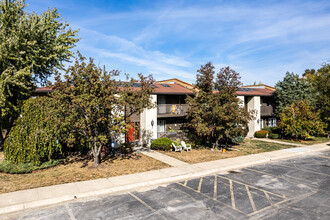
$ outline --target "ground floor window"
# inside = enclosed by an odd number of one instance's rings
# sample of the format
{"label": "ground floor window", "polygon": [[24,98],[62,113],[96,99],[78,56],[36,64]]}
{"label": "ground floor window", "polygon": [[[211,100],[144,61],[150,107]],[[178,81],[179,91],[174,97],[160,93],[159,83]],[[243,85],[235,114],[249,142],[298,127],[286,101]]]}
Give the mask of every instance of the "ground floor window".
{"label": "ground floor window", "polygon": [[261,128],[270,127],[276,127],[277,123],[276,118],[264,118],[262,119],[261,120]]}

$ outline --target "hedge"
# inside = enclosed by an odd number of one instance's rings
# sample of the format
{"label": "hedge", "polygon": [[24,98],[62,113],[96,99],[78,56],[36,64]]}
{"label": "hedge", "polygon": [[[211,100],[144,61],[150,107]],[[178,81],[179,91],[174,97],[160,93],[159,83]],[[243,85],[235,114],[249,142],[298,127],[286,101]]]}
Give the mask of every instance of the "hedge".
{"label": "hedge", "polygon": [[171,148],[171,146],[173,142],[171,139],[164,137],[165,138],[160,138],[156,139],[151,142],[151,149],[158,150],[162,150],[169,151]]}
{"label": "hedge", "polygon": [[279,137],[279,135],[277,134],[270,134],[269,133],[268,138],[273,139],[278,139]]}
{"label": "hedge", "polygon": [[266,138],[268,133],[270,133],[266,130],[258,130],[260,131],[256,131],[254,135],[256,138]]}
{"label": "hedge", "polygon": [[260,130],[263,130],[268,131],[268,134],[272,134],[273,132],[273,128],[269,127],[265,127]]}

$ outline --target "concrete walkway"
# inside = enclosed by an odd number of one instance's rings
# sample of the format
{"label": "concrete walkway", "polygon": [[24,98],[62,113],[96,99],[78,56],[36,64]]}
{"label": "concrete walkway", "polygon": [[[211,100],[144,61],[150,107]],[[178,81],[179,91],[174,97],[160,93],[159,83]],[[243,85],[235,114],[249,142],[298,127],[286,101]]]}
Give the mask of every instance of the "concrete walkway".
{"label": "concrete walkway", "polygon": [[252,140],[256,140],[261,141],[275,143],[288,145],[295,146],[303,147],[306,146],[311,146],[309,145],[300,144],[287,142],[282,141],[278,141],[270,139],[264,138],[251,138]]}
{"label": "concrete walkway", "polygon": [[174,167],[183,166],[189,164],[187,163],[174,158],[158,152],[150,150],[151,151],[142,151],[140,152],[150,157],[160,161]]}
{"label": "concrete walkway", "polygon": [[[276,160],[284,159],[297,156],[311,154],[318,151],[326,150],[330,150],[330,142],[311,146],[300,147],[244,156],[194,164],[177,164],[178,166],[134,174],[94,180],[71,183],[38,188],[13,192],[9,193],[0,194],[0,215],[3,214],[43,206],[69,201],[86,197],[102,195],[112,193],[116,193],[138,189],[145,187],[155,186],[194,178],[241,168],[254,165],[265,163]],[[174,163],[172,160],[170,163]]]}

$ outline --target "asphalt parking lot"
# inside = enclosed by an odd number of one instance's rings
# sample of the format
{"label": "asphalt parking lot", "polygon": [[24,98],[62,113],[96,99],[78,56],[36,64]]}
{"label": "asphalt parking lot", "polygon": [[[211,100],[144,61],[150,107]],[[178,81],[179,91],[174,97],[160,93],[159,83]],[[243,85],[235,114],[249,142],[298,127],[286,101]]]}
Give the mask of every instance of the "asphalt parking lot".
{"label": "asphalt parking lot", "polygon": [[184,181],[146,190],[135,191],[121,194],[103,196],[70,202],[37,210],[33,210],[2,216],[3,219],[67,219],[72,220],[77,219],[330,219],[330,151],[323,151],[307,156],[303,156],[288,160],[278,161],[256,166],[231,171],[225,174],[218,174]]}

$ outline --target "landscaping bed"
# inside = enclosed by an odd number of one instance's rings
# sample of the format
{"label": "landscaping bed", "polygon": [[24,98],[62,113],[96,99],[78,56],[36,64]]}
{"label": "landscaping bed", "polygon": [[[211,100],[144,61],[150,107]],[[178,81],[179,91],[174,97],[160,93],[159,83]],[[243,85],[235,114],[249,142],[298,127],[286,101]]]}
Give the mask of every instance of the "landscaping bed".
{"label": "landscaping bed", "polygon": [[196,163],[209,161],[222,159],[235,157],[240,156],[265,152],[283,149],[287,148],[291,148],[294,146],[289,145],[265,142],[256,140],[252,140],[246,139],[243,143],[233,146],[232,149],[225,152],[221,152],[220,150],[214,150],[207,148],[192,149],[192,152],[187,152],[185,151],[181,153],[180,152],[158,151],[160,152],[185,162],[192,164]]}
{"label": "landscaping bed", "polygon": [[60,184],[81,181],[118,176],[142,172],[169,167],[168,165],[144,155],[134,155],[128,158],[124,158],[118,157],[114,158],[110,158],[102,162],[100,166],[96,168],[92,168],[93,162],[90,158],[82,157],[74,157],[65,163],[54,167],[25,174],[14,174],[0,173],[0,193],[4,193],[33,188]]}

